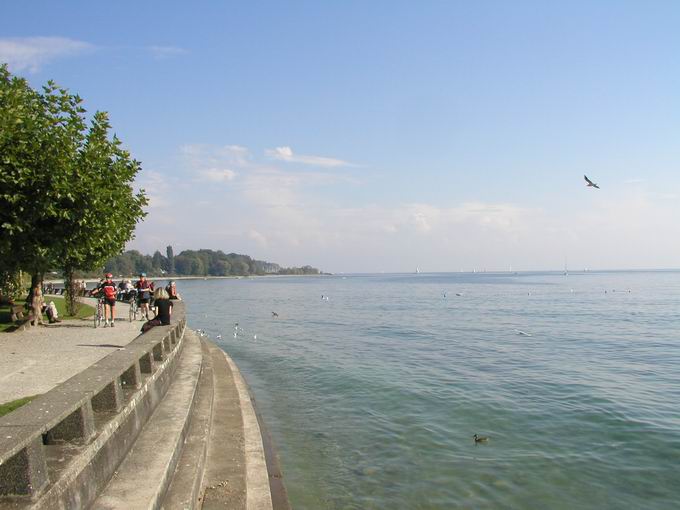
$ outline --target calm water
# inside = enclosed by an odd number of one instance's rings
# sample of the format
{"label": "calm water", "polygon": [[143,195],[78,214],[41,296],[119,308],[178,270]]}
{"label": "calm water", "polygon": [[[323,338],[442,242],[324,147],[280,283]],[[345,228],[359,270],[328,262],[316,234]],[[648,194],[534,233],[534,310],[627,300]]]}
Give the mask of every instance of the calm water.
{"label": "calm water", "polygon": [[[180,291],[188,302],[191,327],[205,329],[234,359],[250,384],[278,449],[291,502],[296,509],[432,509],[469,508],[566,509],[677,508],[680,503],[680,272],[590,273],[574,274],[434,274],[188,281],[180,282]],[[474,445],[473,433],[491,436],[488,444]],[[241,327],[234,339],[234,322]]]}

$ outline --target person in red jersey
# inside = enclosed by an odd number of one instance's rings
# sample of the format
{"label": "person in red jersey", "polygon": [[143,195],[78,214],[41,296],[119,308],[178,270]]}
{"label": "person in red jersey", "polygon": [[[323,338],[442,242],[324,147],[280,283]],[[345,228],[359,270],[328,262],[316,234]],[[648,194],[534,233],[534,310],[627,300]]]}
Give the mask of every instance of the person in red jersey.
{"label": "person in red jersey", "polygon": [[[109,326],[114,327],[115,323],[115,309],[117,288],[112,279],[113,275],[111,273],[107,273],[104,280],[97,289],[97,293],[99,296],[104,298],[104,307],[105,327]],[[110,314],[110,320],[108,319]]]}

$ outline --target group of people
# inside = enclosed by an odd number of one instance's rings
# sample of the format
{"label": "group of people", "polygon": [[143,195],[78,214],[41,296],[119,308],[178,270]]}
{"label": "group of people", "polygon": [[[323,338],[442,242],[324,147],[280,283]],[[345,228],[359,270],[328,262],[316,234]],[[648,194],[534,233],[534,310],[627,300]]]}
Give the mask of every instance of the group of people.
{"label": "group of people", "polygon": [[[172,309],[172,301],[181,299],[177,291],[175,281],[170,281],[166,287],[155,288],[154,282],[147,280],[145,273],[140,273],[138,281],[133,284],[130,280],[124,279],[117,287],[113,280],[112,273],[107,273],[103,281],[92,291],[92,295],[104,298],[104,309],[105,327],[115,326],[115,305],[117,300],[129,301],[132,297],[136,299],[141,313],[141,319],[145,319],[148,323],[157,321],[157,325],[166,325],[170,324]],[[154,318],[150,320],[151,304],[153,305]]]}

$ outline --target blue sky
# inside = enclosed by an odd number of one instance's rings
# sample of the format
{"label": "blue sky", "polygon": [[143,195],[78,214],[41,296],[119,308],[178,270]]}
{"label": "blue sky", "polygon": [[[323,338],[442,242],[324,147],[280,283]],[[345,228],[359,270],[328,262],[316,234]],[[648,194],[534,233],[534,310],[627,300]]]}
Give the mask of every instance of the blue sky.
{"label": "blue sky", "polygon": [[[106,110],[119,137],[144,167],[138,182],[151,196],[150,212],[130,246],[148,254],[171,243],[176,251],[200,247],[240,252],[286,265],[311,264],[328,271],[451,271],[480,269],[560,269],[566,261],[573,268],[626,268],[679,267],[680,248],[680,4],[673,2],[253,2],[119,2],[109,9],[96,2],[25,2],[5,4],[0,39],[0,59],[37,87],[51,78],[85,98],[88,111]],[[600,191],[584,187],[583,173],[602,185]]]}

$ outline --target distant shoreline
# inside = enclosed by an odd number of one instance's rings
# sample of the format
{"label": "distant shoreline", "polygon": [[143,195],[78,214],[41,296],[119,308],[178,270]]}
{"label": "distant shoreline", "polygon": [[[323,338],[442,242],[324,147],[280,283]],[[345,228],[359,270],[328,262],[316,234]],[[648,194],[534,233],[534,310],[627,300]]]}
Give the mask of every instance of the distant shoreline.
{"label": "distant shoreline", "polygon": [[[236,275],[222,276],[171,276],[147,277],[148,281],[165,280],[207,280],[230,279],[270,278],[293,277],[311,277],[332,276],[332,274],[309,274],[305,275],[295,274],[267,274],[265,275],[246,275],[240,276]],[[64,278],[55,278],[51,279],[45,278],[43,283],[64,284]],[[76,281],[84,281],[87,283],[95,283],[101,280],[98,278],[77,278]],[[114,276],[113,280],[129,279],[134,280],[139,279],[138,275],[132,276]]]}

